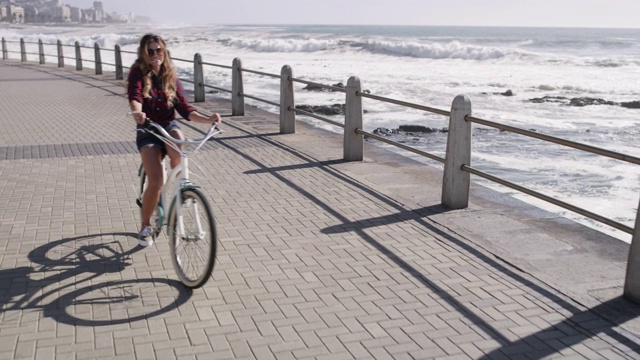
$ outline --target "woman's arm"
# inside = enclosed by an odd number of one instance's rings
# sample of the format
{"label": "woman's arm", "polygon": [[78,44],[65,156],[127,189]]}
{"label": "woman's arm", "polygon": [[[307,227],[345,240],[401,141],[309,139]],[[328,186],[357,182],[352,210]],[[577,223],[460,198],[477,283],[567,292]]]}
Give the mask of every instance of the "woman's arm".
{"label": "woman's arm", "polygon": [[127,82],[127,89],[131,112],[132,115],[137,124],[143,124],[146,118],[146,114],[142,110],[142,103],[143,99],[142,92],[143,84],[142,73],[138,67],[133,66],[129,74]]}
{"label": "woman's arm", "polygon": [[146,115],[142,110],[142,105],[139,101],[135,100],[131,100],[130,105],[131,113],[136,123],[140,125],[144,123],[146,119]]}
{"label": "woman's arm", "polygon": [[192,111],[188,116],[188,120],[199,123],[213,124],[215,123],[220,124],[221,122],[221,116],[217,113],[212,114],[209,118],[206,117],[196,111]]}

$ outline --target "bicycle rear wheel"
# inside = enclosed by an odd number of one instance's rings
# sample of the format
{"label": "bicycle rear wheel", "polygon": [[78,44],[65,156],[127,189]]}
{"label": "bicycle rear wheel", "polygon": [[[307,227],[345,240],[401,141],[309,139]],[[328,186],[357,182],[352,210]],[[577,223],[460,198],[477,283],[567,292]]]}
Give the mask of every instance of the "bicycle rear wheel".
{"label": "bicycle rear wheel", "polygon": [[[213,270],[216,255],[217,239],[214,218],[209,204],[201,192],[196,189],[185,189],[181,191],[182,204],[173,204],[169,216],[169,243],[173,265],[181,282],[189,288],[198,288],[204,285],[209,278]],[[180,212],[180,219],[177,213]],[[177,210],[180,205],[180,211]]]}

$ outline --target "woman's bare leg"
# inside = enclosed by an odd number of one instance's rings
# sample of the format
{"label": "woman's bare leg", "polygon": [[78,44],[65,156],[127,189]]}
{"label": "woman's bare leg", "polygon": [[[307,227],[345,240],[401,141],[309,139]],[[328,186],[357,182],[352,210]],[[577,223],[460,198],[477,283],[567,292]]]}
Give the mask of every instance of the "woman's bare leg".
{"label": "woman's bare leg", "polygon": [[[170,160],[170,164],[171,168],[173,168],[179,164],[181,160],[180,157],[180,153],[176,150],[174,149],[170,146],[166,146],[167,154],[169,156]],[[182,133],[179,129],[174,129],[169,132],[170,135],[174,137],[182,140],[184,139],[184,135]]]}
{"label": "woman's bare leg", "polygon": [[162,165],[162,157],[161,148],[157,146],[148,146],[140,150],[142,162],[146,175],[147,186],[142,199],[142,227],[149,226],[151,216],[157,205],[159,200],[162,187],[164,180],[164,175]]}

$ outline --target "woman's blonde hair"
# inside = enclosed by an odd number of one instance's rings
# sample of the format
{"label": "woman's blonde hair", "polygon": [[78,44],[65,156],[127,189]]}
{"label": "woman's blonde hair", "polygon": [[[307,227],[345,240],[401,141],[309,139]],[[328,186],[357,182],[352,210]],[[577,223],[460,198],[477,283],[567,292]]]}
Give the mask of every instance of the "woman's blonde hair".
{"label": "woman's blonde hair", "polygon": [[149,43],[154,42],[158,43],[164,51],[164,58],[158,74],[156,74],[167,97],[168,103],[171,105],[176,98],[176,73],[164,40],[158,35],[149,33],[144,35],[141,39],[139,44],[137,58],[132,67],[139,67],[143,73],[144,85],[142,93],[144,98],[150,98],[149,93],[152,85],[151,80],[152,70],[149,64],[150,57],[147,52],[147,47]]}

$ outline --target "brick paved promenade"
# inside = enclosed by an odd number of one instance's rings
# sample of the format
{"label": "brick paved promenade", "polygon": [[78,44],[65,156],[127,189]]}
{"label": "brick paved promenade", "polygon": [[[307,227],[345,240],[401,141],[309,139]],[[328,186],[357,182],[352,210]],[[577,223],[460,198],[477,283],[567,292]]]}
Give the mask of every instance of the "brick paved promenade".
{"label": "brick paved promenade", "polygon": [[[166,241],[146,250],[137,246],[138,209],[134,201],[139,162],[122,82],[83,71],[9,60],[0,63],[0,359],[529,359],[552,358],[585,359],[640,359],[640,309],[621,298],[627,245],[516,202],[491,206],[500,197],[474,185],[471,208],[452,212],[440,207],[440,172],[368,145],[363,163],[342,163],[341,137],[300,124],[296,135],[277,135],[277,116],[250,108],[244,118],[225,117],[225,136],[210,144],[195,158],[197,180],[214,205],[220,241],[218,260],[212,280],[202,289],[187,292],[175,278]],[[196,106],[229,115],[230,103],[220,100]],[[182,125],[189,137],[197,137],[196,127]]]}

